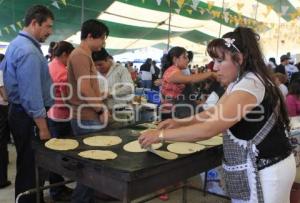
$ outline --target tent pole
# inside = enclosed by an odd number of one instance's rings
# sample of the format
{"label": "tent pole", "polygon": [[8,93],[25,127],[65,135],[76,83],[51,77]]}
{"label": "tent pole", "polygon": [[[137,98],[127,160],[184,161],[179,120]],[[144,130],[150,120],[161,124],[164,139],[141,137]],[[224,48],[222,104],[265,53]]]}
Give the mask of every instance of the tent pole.
{"label": "tent pole", "polygon": [[256,4],[255,17],[255,22],[257,19],[257,15],[258,7],[259,3],[258,5],[258,0],[256,0]]}
{"label": "tent pole", "polygon": [[168,37],[167,50],[169,50],[170,44],[170,37],[171,27],[171,23],[172,9],[172,0],[170,0],[169,15],[168,30]]}
{"label": "tent pole", "polygon": [[81,24],[83,24],[84,20],[84,0],[81,0]]}
{"label": "tent pole", "polygon": [[279,6],[280,10],[278,16],[278,29],[277,44],[276,57],[278,58],[279,47],[280,35],[280,29],[281,25],[280,27],[281,21],[280,17],[281,19],[281,6],[282,6],[281,2],[282,4],[281,0],[280,1],[280,8]]}
{"label": "tent pole", "polygon": [[[219,26],[219,39],[221,36],[222,24],[220,21]],[[224,10],[225,0],[223,0],[222,5],[222,13],[224,16]]]}

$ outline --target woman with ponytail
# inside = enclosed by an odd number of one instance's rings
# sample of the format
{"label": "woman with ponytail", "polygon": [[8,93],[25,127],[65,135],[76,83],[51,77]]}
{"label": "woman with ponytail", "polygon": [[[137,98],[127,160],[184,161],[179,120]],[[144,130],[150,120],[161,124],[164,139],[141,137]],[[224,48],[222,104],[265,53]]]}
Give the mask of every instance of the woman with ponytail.
{"label": "woman with ponytail", "polygon": [[[206,79],[214,76],[214,72],[201,73],[197,74],[187,75],[183,74],[182,70],[186,69],[189,62],[188,54],[186,50],[182,47],[173,47],[167,54],[163,56],[162,60],[162,85],[161,92],[163,101],[162,103],[161,110],[162,120],[169,118],[175,117],[180,118],[186,117],[186,114],[193,115],[194,109],[193,101],[190,100],[189,95],[185,94],[184,90],[187,84],[195,83]],[[177,104],[181,104],[179,105],[176,107]]]}
{"label": "woman with ponytail", "polygon": [[[54,87],[55,104],[51,107],[47,113],[48,117],[48,124],[51,135],[51,137],[60,138],[73,135],[70,120],[70,110],[64,100],[65,100],[68,94],[68,90],[67,85],[68,81],[67,76],[67,67],[66,67],[69,56],[74,48],[72,44],[68,42],[64,41],[56,42],[53,48],[53,58],[49,65],[49,71]],[[68,187],[64,186],[59,186],[50,188],[50,194],[51,198],[55,201],[69,201],[71,196],[71,191]],[[57,174],[50,172],[49,177],[49,182],[52,184],[65,181],[63,177]]]}
{"label": "woman with ponytail", "polygon": [[67,62],[70,55],[74,48],[72,44],[65,41],[61,41],[56,43],[56,44],[53,48],[53,60],[49,64],[49,72],[54,86],[55,104],[48,112],[48,116],[50,125],[49,126],[52,137],[65,136],[72,135],[72,132],[70,122],[70,112],[67,106],[64,101],[68,94],[68,90],[67,85],[68,81],[67,76]]}
{"label": "woman with ponytail", "polygon": [[232,32],[225,34],[222,38],[214,39],[208,44],[207,51],[214,61],[214,69],[217,73],[219,81],[228,87],[216,106],[187,119],[174,120],[170,119],[160,123],[157,130],[148,131],[142,134],[139,139],[142,146],[146,147],[153,143],[164,141],[196,141],[208,139],[223,131],[223,146],[224,156],[223,165],[226,190],[233,202],[266,203],[288,203],[290,192],[295,176],[296,171],[295,160],[291,152],[291,146],[286,135],[289,131],[289,121],[283,98],[278,88],[273,81],[270,73],[264,62],[262,53],[259,46],[259,35],[249,28],[239,27]]}

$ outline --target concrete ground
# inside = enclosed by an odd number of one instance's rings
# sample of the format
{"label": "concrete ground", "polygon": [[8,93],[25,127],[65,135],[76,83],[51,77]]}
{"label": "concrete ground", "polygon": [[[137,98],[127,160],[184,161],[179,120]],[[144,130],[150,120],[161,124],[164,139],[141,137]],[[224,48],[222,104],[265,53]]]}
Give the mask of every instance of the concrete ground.
{"label": "concrete ground", "polygon": [[[204,197],[202,192],[195,190],[191,189],[187,189],[187,202],[190,203],[229,203],[230,201],[226,199],[208,194]],[[13,183],[14,183],[16,168],[16,154],[15,149],[13,145],[9,144],[9,158],[10,162],[8,168],[8,172],[9,180]],[[14,203],[14,186],[13,184],[3,189],[0,189],[0,203]],[[180,189],[178,190],[170,193],[169,196],[169,200],[165,202],[172,203],[179,203],[181,202],[182,194],[182,190]],[[198,176],[193,178],[192,179],[188,181],[193,185],[197,187],[201,187],[200,181],[200,177]],[[45,199],[46,203],[55,203],[50,199],[48,190],[44,192],[45,196]],[[159,203],[164,202],[159,199],[156,198],[147,202],[151,203]],[[69,187],[74,187],[74,184],[70,184]],[[153,194],[148,195],[152,197]],[[137,201],[133,201],[133,202],[137,202],[138,200]],[[141,198],[142,199],[146,197]],[[115,202],[110,202],[113,203]]]}

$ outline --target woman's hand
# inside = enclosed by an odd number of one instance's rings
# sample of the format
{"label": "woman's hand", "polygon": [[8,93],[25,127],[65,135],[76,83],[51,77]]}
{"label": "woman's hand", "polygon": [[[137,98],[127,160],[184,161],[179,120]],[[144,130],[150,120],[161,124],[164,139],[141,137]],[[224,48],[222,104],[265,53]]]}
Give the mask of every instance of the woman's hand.
{"label": "woman's hand", "polygon": [[159,123],[157,128],[160,129],[168,129],[180,127],[180,125],[179,121],[176,121],[172,119],[168,119]]}
{"label": "woman's hand", "polygon": [[138,139],[140,144],[142,148],[146,148],[150,146],[151,144],[160,142],[160,140],[158,136],[159,136],[160,131],[158,130],[148,130],[143,133],[142,133]]}
{"label": "woman's hand", "polygon": [[158,79],[154,81],[154,85],[157,86],[161,86],[162,84],[162,79]]}

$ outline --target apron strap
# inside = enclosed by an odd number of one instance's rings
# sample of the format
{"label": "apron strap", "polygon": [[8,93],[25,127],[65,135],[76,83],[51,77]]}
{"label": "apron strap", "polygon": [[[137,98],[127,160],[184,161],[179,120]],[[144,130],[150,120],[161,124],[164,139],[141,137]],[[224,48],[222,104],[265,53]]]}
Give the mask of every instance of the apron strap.
{"label": "apron strap", "polygon": [[278,102],[274,110],[274,111],[268,119],[267,121],[259,131],[254,137],[251,141],[250,139],[251,144],[255,144],[256,146],[262,142],[272,129],[277,119],[275,118],[277,117],[275,113],[276,112],[278,111],[279,103],[280,102]]}

